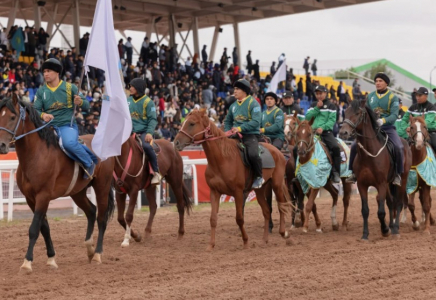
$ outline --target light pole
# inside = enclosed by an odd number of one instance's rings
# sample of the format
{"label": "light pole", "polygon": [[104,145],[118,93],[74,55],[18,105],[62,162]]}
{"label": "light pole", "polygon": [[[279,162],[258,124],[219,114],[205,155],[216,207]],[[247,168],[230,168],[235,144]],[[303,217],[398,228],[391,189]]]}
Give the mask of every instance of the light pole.
{"label": "light pole", "polygon": [[436,69],[436,65],[431,71],[430,74],[430,90],[432,90],[432,74],[435,69]]}

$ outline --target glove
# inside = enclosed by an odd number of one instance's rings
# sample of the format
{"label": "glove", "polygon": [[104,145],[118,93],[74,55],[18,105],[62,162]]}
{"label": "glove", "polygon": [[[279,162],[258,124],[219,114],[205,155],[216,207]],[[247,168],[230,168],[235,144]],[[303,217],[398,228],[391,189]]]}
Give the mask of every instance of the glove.
{"label": "glove", "polygon": [[381,127],[384,123],[382,119],[378,119],[377,122],[378,126]]}

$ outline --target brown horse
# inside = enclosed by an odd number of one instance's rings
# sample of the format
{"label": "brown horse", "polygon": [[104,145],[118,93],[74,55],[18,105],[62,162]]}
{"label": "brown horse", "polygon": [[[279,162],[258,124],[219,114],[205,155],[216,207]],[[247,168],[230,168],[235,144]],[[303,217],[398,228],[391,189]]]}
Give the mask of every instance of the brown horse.
{"label": "brown horse", "polygon": [[[187,116],[182,128],[174,140],[174,145],[179,152],[186,146],[192,144],[202,144],[208,161],[208,165],[205,173],[207,182],[211,190],[210,199],[212,208],[210,221],[211,227],[211,237],[208,250],[212,250],[215,245],[215,238],[217,222],[217,217],[220,201],[220,195],[225,194],[235,197],[236,213],[236,221],[241,231],[243,240],[244,248],[248,248],[248,237],[244,227],[244,222],[243,207],[245,199],[244,194],[247,194],[252,183],[252,178],[249,177],[250,172],[241,159],[237,141],[232,139],[228,139],[225,133],[217,128],[214,123],[210,121],[205,110],[193,111]],[[262,143],[265,148],[270,152],[274,159],[275,163],[275,168],[263,169],[263,175],[264,179],[269,181],[261,188],[255,190],[258,202],[262,209],[264,220],[264,230],[263,239],[266,244],[268,241],[268,224],[270,217],[270,211],[265,199],[265,190],[270,183],[277,198],[280,215],[280,227],[279,232],[286,239],[289,235],[285,228],[285,215],[288,211],[290,203],[286,201],[289,197],[284,181],[285,169],[285,159],[278,149],[273,146]]]}
{"label": "brown horse", "polygon": [[[133,220],[134,211],[137,200],[138,193],[141,189],[145,189],[146,196],[148,200],[150,208],[150,216],[145,231],[145,238],[149,237],[151,233],[153,220],[157,210],[156,197],[156,185],[150,185],[151,177],[148,161],[142,148],[132,135],[122,146],[121,155],[117,157],[114,172],[117,178],[116,198],[118,210],[118,221],[121,225],[126,230],[122,247],[128,247],[132,236],[135,241],[140,242],[141,238],[140,234],[133,230],[131,224]],[[158,163],[161,174],[171,186],[177,201],[177,207],[179,214],[179,224],[178,237],[182,238],[185,232],[184,225],[184,217],[185,209],[188,214],[192,208],[192,204],[189,191],[183,181],[183,161],[178,151],[176,151],[170,142],[166,140],[157,140],[153,142],[160,148],[160,153],[158,156]],[[130,199],[126,217],[124,215],[127,193]],[[125,179],[121,180],[123,173],[125,173]],[[130,164],[128,162],[130,155]]]}
{"label": "brown horse", "polygon": [[[411,144],[412,160],[412,168],[415,168],[427,159],[427,151],[426,142],[430,139],[424,118],[420,117],[413,117],[410,119],[409,142]],[[419,190],[419,197],[423,211],[423,216],[422,221],[425,222],[425,226],[424,233],[430,234],[430,224],[435,222],[430,213],[432,200],[430,193],[431,188],[417,172],[417,178],[418,182],[416,191],[409,195],[408,207],[412,216],[412,226],[414,230],[419,230],[420,226],[415,214],[414,194]]]}
{"label": "brown horse", "polygon": [[[299,159],[299,163],[303,165],[309,162],[315,150],[315,144],[314,140],[315,136],[312,127],[314,119],[313,117],[310,121],[298,121],[298,127],[296,133],[296,140]],[[315,199],[319,192],[319,188],[310,187],[307,194],[308,200],[305,209],[305,213],[302,217],[303,223],[303,232],[307,232],[309,224],[309,216],[311,211],[313,212],[316,224],[316,232],[322,232],[320,219],[317,213],[315,203]],[[333,185],[331,180],[328,179],[324,187],[331,195],[333,199],[331,214],[332,225],[332,229],[336,231],[339,230],[339,225],[336,218],[336,211],[339,193],[338,191]],[[351,191],[351,184],[345,182],[345,178],[341,178],[344,191],[343,201],[344,211],[342,224],[343,228],[347,229],[348,223],[348,210]],[[304,194],[300,187],[299,193],[301,198],[298,201],[302,201]]]}
{"label": "brown horse", "polygon": [[[360,145],[357,149],[357,155],[354,161],[353,168],[355,174],[357,178],[357,185],[361,197],[362,207],[362,214],[364,222],[362,240],[368,240],[369,231],[368,226],[369,207],[368,206],[368,189],[371,185],[376,188],[378,192],[377,198],[378,206],[378,217],[380,222],[382,235],[386,237],[390,235],[391,230],[393,235],[399,236],[399,218],[404,202],[407,201],[406,186],[408,175],[412,162],[411,151],[406,141],[402,139],[404,147],[404,172],[402,175],[402,187],[397,187],[389,183],[391,177],[393,172],[393,167],[390,160],[390,155],[386,147],[387,139],[378,132],[377,117],[376,113],[366,105],[366,100],[352,102],[345,112],[345,119],[342,127],[340,131],[340,137],[345,140],[352,136],[356,135],[356,142]],[[385,221],[385,204],[386,198],[388,204],[390,219],[388,228]]]}
{"label": "brown horse", "polygon": [[[18,100],[15,93],[12,99],[8,98],[0,102],[0,111],[1,115],[0,122],[0,153],[4,154],[9,152],[9,144],[15,141],[15,147],[19,162],[17,173],[17,183],[34,215],[29,231],[29,246],[21,269],[26,272],[32,272],[33,250],[40,231],[45,241],[48,258],[47,265],[52,268],[56,268],[55,255],[46,214],[50,201],[63,196],[71,196],[76,204],[83,210],[88,220],[88,224],[85,241],[88,253],[89,260],[101,264],[101,255],[103,251],[103,240],[107,222],[114,210],[114,201],[111,189],[111,179],[115,160],[111,158],[99,163],[96,167],[92,181],[83,179],[83,171],[79,170],[73,161],[64,154],[58,145],[54,132],[43,124],[36,110],[29,104]],[[86,189],[91,185],[96,192],[98,215],[97,220],[99,231],[96,250],[94,250],[92,237],[96,215],[96,208],[89,200],[86,195]],[[89,148],[93,137],[93,135],[82,136]],[[78,180],[73,185],[75,176]],[[33,133],[38,129],[37,133]]]}

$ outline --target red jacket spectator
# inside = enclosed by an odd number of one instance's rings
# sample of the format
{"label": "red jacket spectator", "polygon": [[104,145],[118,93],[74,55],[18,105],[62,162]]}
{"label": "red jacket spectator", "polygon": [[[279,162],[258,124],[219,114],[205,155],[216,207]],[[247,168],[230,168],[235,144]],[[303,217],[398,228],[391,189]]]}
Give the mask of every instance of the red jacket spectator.
{"label": "red jacket spectator", "polygon": [[164,110],[165,112],[165,101],[163,97],[162,96],[159,100],[159,111],[163,112]]}
{"label": "red jacket spectator", "polygon": [[10,83],[14,83],[16,82],[15,73],[15,69],[11,69],[8,74],[8,79]]}

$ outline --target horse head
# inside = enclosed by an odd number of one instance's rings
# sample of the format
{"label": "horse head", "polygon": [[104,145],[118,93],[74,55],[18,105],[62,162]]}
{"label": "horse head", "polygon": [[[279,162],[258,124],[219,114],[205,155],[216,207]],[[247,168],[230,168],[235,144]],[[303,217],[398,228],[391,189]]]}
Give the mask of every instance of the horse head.
{"label": "horse head", "polygon": [[293,145],[292,140],[295,139],[296,130],[298,126],[299,122],[299,120],[297,116],[297,112],[295,112],[294,115],[286,115],[285,113],[285,120],[284,133],[287,140],[290,145]]}
{"label": "horse head", "polygon": [[365,122],[366,108],[366,99],[362,100],[356,100],[352,101],[351,105],[345,110],[345,116],[342,127],[339,132],[340,139],[346,140],[355,135],[357,131],[361,132],[363,127],[364,120]]}
{"label": "horse head", "polygon": [[[16,135],[24,130],[23,126],[19,125],[24,122],[26,115],[26,112],[24,107],[20,105],[18,95],[13,93],[11,98],[6,98],[0,102],[0,154],[7,154],[9,151],[9,147],[10,143],[14,142]],[[22,120],[23,122],[19,122]]]}
{"label": "horse head", "polygon": [[207,112],[204,108],[199,110],[190,112],[186,117],[181,129],[174,139],[174,147],[179,151],[183,150],[187,146],[193,144],[198,144],[202,141],[209,137],[210,133],[210,121],[207,115]]}
{"label": "horse head", "polygon": [[314,142],[314,135],[312,127],[313,121],[314,123],[314,119],[313,117],[310,121],[306,121],[298,122],[298,128],[296,131],[296,141],[298,156],[302,158],[305,158],[307,154],[309,154],[313,148],[315,143]]}
{"label": "horse head", "polygon": [[425,142],[429,139],[429,135],[427,127],[424,118],[420,117],[412,117],[410,120],[410,126],[407,130],[409,137],[409,142],[410,144],[414,144],[415,148],[419,151],[420,150],[425,146]]}

